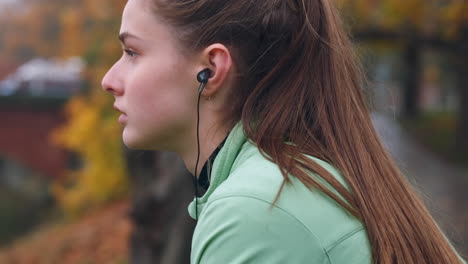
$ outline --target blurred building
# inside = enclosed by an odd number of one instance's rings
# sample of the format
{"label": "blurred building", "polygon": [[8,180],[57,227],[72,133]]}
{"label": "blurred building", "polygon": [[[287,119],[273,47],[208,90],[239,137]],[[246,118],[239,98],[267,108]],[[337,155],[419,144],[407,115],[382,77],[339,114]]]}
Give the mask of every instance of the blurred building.
{"label": "blurred building", "polygon": [[29,182],[35,182],[37,178],[44,180],[61,177],[66,169],[75,166],[72,154],[61,149],[49,142],[49,135],[51,131],[65,122],[62,109],[63,104],[72,96],[79,92],[85,86],[81,75],[85,65],[81,58],[74,57],[64,60],[55,60],[40,58],[33,59],[13,69],[9,66],[0,67],[0,76],[4,77],[0,82],[0,139],[0,188],[21,191],[18,186],[25,186]]}
{"label": "blurred building", "polygon": [[78,92],[82,86],[82,79],[81,75],[84,68],[84,63],[82,59],[78,57],[73,57],[66,60],[52,60],[41,58],[35,58],[24,64],[18,67],[14,73],[8,75],[5,79],[0,81],[0,96],[9,96],[13,95],[32,96],[59,97],[66,98]]}

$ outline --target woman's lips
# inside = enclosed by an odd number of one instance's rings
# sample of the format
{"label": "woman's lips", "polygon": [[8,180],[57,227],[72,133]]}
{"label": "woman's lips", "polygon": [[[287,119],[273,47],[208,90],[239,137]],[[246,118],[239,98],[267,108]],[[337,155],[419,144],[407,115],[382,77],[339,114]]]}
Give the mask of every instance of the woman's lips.
{"label": "woman's lips", "polygon": [[127,122],[127,117],[125,113],[126,112],[124,112],[114,104],[113,106],[114,108],[115,109],[120,112],[122,113],[119,117],[119,123],[122,123],[123,124]]}
{"label": "woman's lips", "polygon": [[119,123],[123,124],[127,122],[127,117],[125,113],[124,113],[120,115],[119,118]]}

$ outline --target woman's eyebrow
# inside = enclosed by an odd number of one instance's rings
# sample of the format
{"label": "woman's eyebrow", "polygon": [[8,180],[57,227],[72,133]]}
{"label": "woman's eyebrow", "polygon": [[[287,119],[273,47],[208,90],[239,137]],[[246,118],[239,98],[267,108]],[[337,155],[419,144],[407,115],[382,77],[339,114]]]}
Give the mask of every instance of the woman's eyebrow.
{"label": "woman's eyebrow", "polygon": [[121,43],[125,45],[125,40],[128,38],[133,38],[142,40],[140,38],[135,35],[132,34],[128,32],[123,32],[121,33],[120,33],[118,37]]}

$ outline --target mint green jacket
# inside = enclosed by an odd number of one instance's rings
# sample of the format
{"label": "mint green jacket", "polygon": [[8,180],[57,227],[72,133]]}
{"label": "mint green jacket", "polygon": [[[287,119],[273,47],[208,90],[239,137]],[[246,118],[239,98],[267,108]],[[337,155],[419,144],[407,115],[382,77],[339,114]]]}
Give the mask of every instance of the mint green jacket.
{"label": "mint green jacket", "polygon": [[[316,263],[345,264],[368,264],[371,259],[371,251],[365,226],[325,194],[317,190],[311,191],[295,178],[291,176],[292,184],[286,184],[279,199],[272,209],[271,206],[282,182],[283,178],[277,166],[262,156],[256,146],[244,136],[242,127],[239,123],[232,130],[214,162],[212,171],[210,185],[204,196],[198,199],[198,221],[192,241],[191,264],[239,264],[243,263],[266,264],[286,263],[291,264]],[[332,173],[344,185],[344,180],[332,166],[318,159],[313,159]],[[195,199],[189,206],[189,213],[195,220]]]}

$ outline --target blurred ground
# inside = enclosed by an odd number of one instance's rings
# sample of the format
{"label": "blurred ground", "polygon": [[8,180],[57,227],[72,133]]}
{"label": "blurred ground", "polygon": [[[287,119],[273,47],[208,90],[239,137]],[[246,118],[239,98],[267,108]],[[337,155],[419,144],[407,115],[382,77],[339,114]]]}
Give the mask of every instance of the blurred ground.
{"label": "blurred ground", "polygon": [[416,187],[423,197],[432,214],[446,234],[464,256],[468,256],[468,169],[464,168],[458,167],[441,159],[419,144],[403,130],[397,122],[396,118],[389,114],[377,113],[373,113],[373,119],[375,126],[382,138],[384,143],[399,165],[403,172]]}
{"label": "blurred ground", "polygon": [[126,200],[114,203],[105,208],[82,218],[74,223],[66,224],[56,224],[48,227],[40,228],[38,232],[16,241],[10,247],[0,250],[0,264],[56,264],[60,263],[75,264],[101,263],[104,264],[123,264],[128,263],[128,240],[131,230],[131,223],[127,216],[127,212],[130,204]]}

